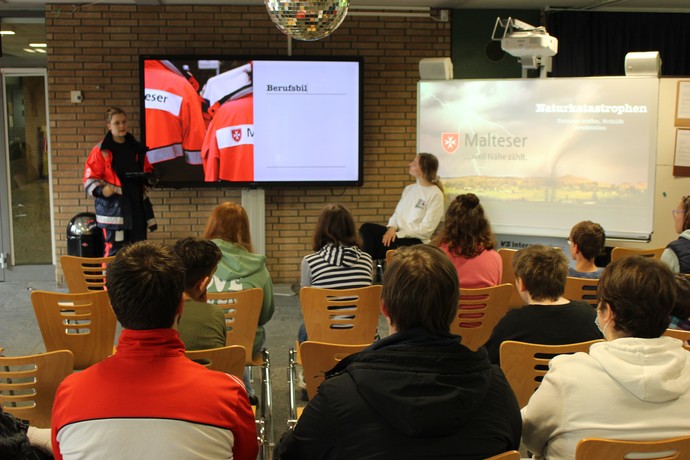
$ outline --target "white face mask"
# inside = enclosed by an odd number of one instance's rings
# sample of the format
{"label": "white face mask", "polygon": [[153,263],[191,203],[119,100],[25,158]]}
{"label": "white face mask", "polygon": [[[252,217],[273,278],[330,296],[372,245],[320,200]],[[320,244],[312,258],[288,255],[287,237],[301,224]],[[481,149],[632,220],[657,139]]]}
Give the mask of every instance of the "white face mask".
{"label": "white face mask", "polygon": [[610,320],[604,325],[603,330],[600,327],[598,321],[598,314],[595,318],[594,322],[598,330],[601,332],[602,336],[606,337],[605,336],[605,332],[610,322]]}

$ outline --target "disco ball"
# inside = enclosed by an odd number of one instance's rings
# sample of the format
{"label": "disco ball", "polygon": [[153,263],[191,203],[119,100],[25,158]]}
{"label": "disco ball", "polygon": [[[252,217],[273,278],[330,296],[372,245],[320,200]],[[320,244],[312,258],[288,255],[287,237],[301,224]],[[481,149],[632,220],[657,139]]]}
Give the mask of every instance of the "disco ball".
{"label": "disco ball", "polygon": [[324,38],[337,29],[347,15],[349,0],[313,0],[309,1],[273,0],[264,0],[271,19],[282,32],[296,39],[304,41],[314,41]]}

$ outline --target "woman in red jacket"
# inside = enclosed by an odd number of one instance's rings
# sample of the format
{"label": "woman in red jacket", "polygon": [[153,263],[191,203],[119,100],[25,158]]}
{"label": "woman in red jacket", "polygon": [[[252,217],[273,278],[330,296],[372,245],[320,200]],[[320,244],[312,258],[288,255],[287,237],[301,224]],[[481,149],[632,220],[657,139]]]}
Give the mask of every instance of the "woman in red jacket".
{"label": "woman in red jacket", "polygon": [[152,232],[157,228],[151,204],[146,194],[147,174],[152,172],[152,167],[146,158],[146,146],[140,143],[128,132],[126,114],[120,108],[112,107],[107,110],[107,122],[108,132],[102,142],[93,148],[86,162],[83,181],[87,194],[95,198],[97,224],[103,231],[105,243],[104,256],[113,256],[125,244],[147,239],[147,226]]}

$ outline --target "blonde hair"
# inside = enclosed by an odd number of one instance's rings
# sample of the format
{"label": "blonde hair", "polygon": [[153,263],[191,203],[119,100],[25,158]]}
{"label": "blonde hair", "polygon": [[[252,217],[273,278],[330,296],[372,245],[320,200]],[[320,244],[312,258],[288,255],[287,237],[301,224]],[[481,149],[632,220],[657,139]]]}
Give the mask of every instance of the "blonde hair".
{"label": "blonde hair", "polygon": [[419,160],[419,166],[423,173],[426,180],[435,185],[444,193],[444,189],[438,174],[438,169],[439,163],[437,157],[432,154],[428,153],[419,153],[417,156]]}
{"label": "blonde hair", "polygon": [[109,124],[111,121],[113,116],[119,114],[123,114],[126,118],[126,114],[122,109],[112,106],[114,107],[109,107],[106,111],[106,120]]}

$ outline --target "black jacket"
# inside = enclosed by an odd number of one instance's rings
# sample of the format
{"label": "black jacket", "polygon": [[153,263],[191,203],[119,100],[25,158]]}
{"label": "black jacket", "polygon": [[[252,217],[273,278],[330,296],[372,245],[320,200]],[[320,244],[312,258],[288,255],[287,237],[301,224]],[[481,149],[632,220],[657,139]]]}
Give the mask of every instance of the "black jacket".
{"label": "black jacket", "polygon": [[433,335],[420,328],[395,334],[374,344],[364,351],[346,358],[330,372],[315,397],[305,409],[294,431],[285,434],[275,453],[275,458],[284,460],[335,459],[481,459],[519,447],[521,432],[521,416],[515,397],[501,370],[489,362],[485,350],[473,352],[460,344],[460,337],[452,335]]}

